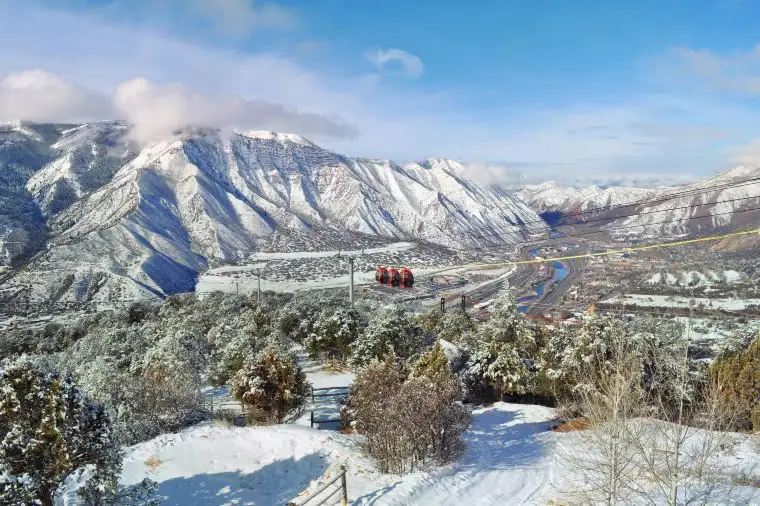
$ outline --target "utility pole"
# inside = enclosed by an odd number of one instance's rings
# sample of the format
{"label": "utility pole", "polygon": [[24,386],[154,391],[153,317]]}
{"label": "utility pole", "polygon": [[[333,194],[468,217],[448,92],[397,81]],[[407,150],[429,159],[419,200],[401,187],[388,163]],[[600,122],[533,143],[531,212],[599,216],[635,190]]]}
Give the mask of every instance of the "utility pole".
{"label": "utility pole", "polygon": [[354,305],[354,256],[348,257],[349,265],[349,299],[351,307],[355,306]]}
{"label": "utility pole", "polygon": [[261,284],[261,280],[260,269],[258,269],[257,272],[257,287],[258,303],[261,304],[262,300]]}
{"label": "utility pole", "polygon": [[442,315],[444,312],[445,314],[445,297],[442,296],[440,302],[440,307]]}

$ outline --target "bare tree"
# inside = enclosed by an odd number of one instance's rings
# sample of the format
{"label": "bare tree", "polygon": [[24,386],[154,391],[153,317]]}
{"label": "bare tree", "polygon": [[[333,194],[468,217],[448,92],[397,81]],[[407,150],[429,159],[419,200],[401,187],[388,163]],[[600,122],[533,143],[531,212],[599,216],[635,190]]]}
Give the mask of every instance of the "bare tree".
{"label": "bare tree", "polygon": [[[612,504],[627,503],[660,505],[719,504],[738,504],[747,502],[746,496],[738,499],[734,483],[741,474],[730,457],[739,437],[726,429],[731,426],[731,414],[726,411],[720,385],[694,373],[689,353],[689,339],[680,342],[681,352],[674,367],[672,353],[653,354],[639,343],[620,335],[604,360],[607,367],[600,369],[601,360],[590,359],[582,373],[584,389],[576,393],[574,408],[582,411],[591,429],[571,434],[565,444],[560,446],[560,459],[574,477],[569,492],[585,502]],[[644,355],[653,369],[670,371],[673,377],[653,391],[643,391],[642,386],[642,359]],[[659,360],[670,361],[667,366],[650,362]]]}
{"label": "bare tree", "polygon": [[632,432],[629,439],[638,456],[639,465],[646,471],[647,481],[636,484],[636,492],[640,499],[651,504],[683,505],[716,503],[721,504],[739,504],[745,501],[734,502],[734,476],[740,472],[728,457],[739,442],[738,435],[727,430],[733,417],[720,402],[719,385],[713,382],[702,381],[698,388],[690,388],[688,342],[683,342],[684,349],[678,377],[678,390],[680,394],[674,411],[668,400],[654,398],[649,408],[655,418],[642,419],[635,422],[643,428],[636,433]]}
{"label": "bare tree", "polygon": [[[640,359],[630,343],[621,336],[613,341],[611,349],[605,350],[605,357],[595,357],[585,362],[581,370],[583,387],[574,393],[574,409],[580,409],[590,426],[589,430],[575,432],[568,439],[567,444],[559,446],[560,463],[571,472],[574,478],[567,493],[585,502],[611,504],[630,501],[636,495],[632,485],[639,480],[641,473],[635,448],[630,442],[635,425],[630,422],[641,413],[643,395],[639,382]],[[598,366],[602,363],[606,364],[604,368]]]}

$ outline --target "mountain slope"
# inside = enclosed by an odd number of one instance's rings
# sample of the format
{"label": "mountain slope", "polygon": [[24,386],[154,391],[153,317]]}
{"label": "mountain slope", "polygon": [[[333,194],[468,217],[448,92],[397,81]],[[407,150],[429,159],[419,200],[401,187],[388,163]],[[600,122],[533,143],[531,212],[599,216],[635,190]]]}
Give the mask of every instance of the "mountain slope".
{"label": "mountain slope", "polygon": [[0,287],[0,298],[61,303],[86,300],[105,301],[157,296],[191,290],[198,274],[210,263],[237,262],[277,240],[279,248],[292,232],[319,236],[323,242],[337,236],[337,249],[361,236],[393,240],[422,240],[453,248],[516,243],[546,229],[535,212],[510,194],[500,189],[483,189],[463,176],[464,169],[456,161],[433,159],[401,166],[391,161],[351,158],[322,149],[297,135],[266,132],[242,132],[224,136],[209,130],[189,129],[176,138],[145,146],[139,151],[129,142],[128,129],[121,123],[104,122],[60,129],[46,148],[47,157],[29,166],[20,186],[27,200],[36,204],[40,223],[50,232],[47,249]]}
{"label": "mountain slope", "polygon": [[553,212],[565,217],[561,222],[565,224],[579,223],[594,220],[593,227],[604,230],[619,238],[641,238],[682,235],[740,228],[757,222],[760,214],[760,168],[738,167],[718,175],[690,184],[656,188],[612,187],[604,188],[592,187],[581,189],[570,188],[551,182],[522,187],[516,194],[539,213]]}

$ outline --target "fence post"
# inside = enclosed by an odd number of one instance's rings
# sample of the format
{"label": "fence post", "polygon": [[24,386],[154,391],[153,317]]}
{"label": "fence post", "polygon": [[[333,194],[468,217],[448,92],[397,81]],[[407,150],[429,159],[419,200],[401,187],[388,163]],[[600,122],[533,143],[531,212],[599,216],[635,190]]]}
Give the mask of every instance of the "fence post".
{"label": "fence post", "polygon": [[310,413],[310,425],[312,429],[314,426],[314,413],[312,410]]}
{"label": "fence post", "polygon": [[346,473],[346,467],[345,465],[341,465],[342,476],[341,481],[342,479],[342,485],[343,497],[341,502],[341,506],[347,506],[348,504],[347,486]]}
{"label": "fence post", "polygon": [[445,297],[442,296],[441,299],[440,303],[441,313],[444,313],[445,311]]}
{"label": "fence post", "polygon": [[466,311],[466,295],[463,294],[461,297],[461,308],[463,312]]}

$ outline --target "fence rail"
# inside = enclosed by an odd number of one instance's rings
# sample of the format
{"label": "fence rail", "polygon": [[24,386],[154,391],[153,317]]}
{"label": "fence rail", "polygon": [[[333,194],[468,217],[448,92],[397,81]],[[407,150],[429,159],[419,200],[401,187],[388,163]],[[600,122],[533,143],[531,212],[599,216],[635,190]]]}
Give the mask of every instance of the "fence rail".
{"label": "fence rail", "polygon": [[[349,387],[339,386],[341,387],[335,387],[311,388],[312,405],[317,399],[336,397],[340,405],[344,404],[349,394]],[[337,423],[341,422],[341,418],[319,419],[315,418],[315,410],[312,408],[310,415],[310,425],[312,428],[316,425],[324,423]]]}
{"label": "fence rail", "polygon": [[[335,476],[321,485],[303,501],[297,498],[287,503],[287,506],[320,506],[327,503],[335,494],[341,492],[342,496],[340,502],[341,506],[347,506],[348,500],[346,477],[346,468],[341,464],[339,473]],[[337,482],[340,480],[340,485],[326,496],[319,497],[322,493]]]}
{"label": "fence rail", "polygon": [[[349,387],[326,387],[322,388],[311,388],[311,392],[312,402],[314,402],[316,398],[335,397],[347,397],[349,392]],[[336,390],[342,390],[337,392]]]}

